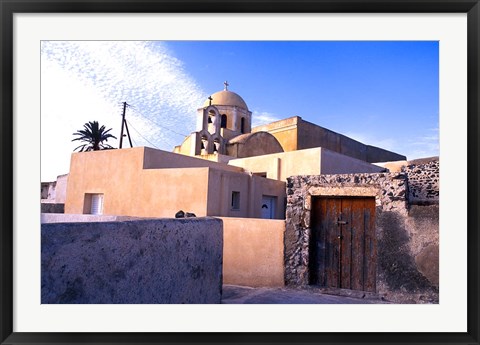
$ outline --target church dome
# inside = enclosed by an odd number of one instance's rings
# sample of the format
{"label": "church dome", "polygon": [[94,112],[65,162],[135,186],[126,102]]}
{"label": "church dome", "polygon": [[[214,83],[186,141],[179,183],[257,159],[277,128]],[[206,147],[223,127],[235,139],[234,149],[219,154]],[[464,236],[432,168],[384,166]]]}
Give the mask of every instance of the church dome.
{"label": "church dome", "polygon": [[[212,100],[211,101],[211,105],[232,106],[236,106],[248,110],[248,108],[244,100],[239,95],[233,92],[226,89],[215,93],[211,96]],[[208,99],[204,102],[203,107],[206,107],[210,105],[210,99]]]}

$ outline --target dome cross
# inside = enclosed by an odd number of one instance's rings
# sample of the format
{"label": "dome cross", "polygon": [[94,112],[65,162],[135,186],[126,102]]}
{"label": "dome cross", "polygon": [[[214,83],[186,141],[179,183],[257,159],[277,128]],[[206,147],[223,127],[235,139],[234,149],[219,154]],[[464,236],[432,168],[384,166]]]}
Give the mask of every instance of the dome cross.
{"label": "dome cross", "polygon": [[224,81],[223,85],[224,83],[224,90],[227,91],[228,91],[228,89],[229,83],[226,81]]}

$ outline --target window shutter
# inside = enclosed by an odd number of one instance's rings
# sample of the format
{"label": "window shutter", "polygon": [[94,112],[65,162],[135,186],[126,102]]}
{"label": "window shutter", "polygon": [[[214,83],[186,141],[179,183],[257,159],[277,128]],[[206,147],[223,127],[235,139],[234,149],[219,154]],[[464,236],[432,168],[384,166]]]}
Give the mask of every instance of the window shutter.
{"label": "window shutter", "polygon": [[103,195],[101,194],[94,194],[93,196],[92,194],[91,207],[91,214],[102,214],[103,212]]}

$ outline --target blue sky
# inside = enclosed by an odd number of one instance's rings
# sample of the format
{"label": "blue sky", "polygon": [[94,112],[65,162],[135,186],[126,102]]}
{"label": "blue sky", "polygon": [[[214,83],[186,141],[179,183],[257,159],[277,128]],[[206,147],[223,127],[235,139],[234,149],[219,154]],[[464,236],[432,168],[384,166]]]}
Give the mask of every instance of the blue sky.
{"label": "blue sky", "polygon": [[[254,125],[265,123],[297,115],[306,120],[351,137],[364,143],[384,148],[405,155],[410,159],[439,155],[439,77],[438,42],[407,41],[387,42],[355,41],[293,41],[172,41],[162,42],[132,41],[43,41],[41,47],[41,149],[42,181],[51,181],[61,174],[68,173],[70,154],[77,145],[71,142],[73,132],[81,128],[85,122],[96,120],[112,129],[111,133],[119,137],[121,121],[122,101],[132,105],[127,110],[127,118],[134,146],[149,146],[169,151],[182,142],[184,136],[195,130],[196,111],[208,96],[222,89],[225,79],[230,84],[229,89],[241,95],[252,112]],[[110,145],[118,147],[118,140],[108,140]]]}

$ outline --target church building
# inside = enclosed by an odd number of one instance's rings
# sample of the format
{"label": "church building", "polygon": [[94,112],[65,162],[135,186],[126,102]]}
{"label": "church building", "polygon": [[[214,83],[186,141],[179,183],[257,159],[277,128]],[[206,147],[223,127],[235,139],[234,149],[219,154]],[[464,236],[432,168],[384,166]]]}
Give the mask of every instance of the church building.
{"label": "church building", "polygon": [[[92,215],[161,218],[174,218],[180,210],[198,217],[214,217],[222,220],[222,283],[249,286],[302,286],[313,285],[329,291],[348,291],[364,296],[370,294],[401,303],[438,303],[439,269],[438,215],[439,211],[439,163],[438,158],[409,161],[402,155],[362,143],[296,116],[252,128],[252,113],[244,99],[230,89],[225,81],[224,88],[208,97],[198,110],[197,128],[170,152],[144,147],[72,153],[70,170],[61,185],[66,186],[64,218],[89,220],[100,218]],[[175,221],[186,228],[209,219]]]}
{"label": "church building", "polygon": [[211,95],[198,110],[197,129],[171,152],[144,147],[76,153],[72,153],[65,205],[65,213],[98,214],[149,217],[172,217],[180,210],[202,216],[285,219],[286,181],[289,176],[380,172],[386,169],[371,163],[378,162],[406,160],[404,156],[372,146],[366,145],[340,134],[306,121],[298,116],[252,128],[252,113],[241,96],[229,89],[226,81],[223,89]]}

